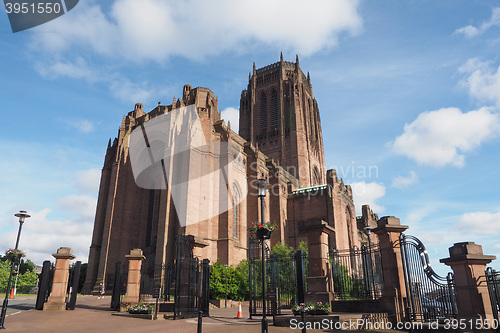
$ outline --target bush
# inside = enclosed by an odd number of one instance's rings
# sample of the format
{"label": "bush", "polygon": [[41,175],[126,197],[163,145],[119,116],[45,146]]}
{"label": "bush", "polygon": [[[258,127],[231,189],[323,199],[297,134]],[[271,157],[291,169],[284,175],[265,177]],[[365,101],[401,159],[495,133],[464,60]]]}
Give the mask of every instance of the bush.
{"label": "bush", "polygon": [[[20,264],[17,285],[18,290],[26,286],[32,286],[36,285],[37,281],[37,275],[34,271],[34,264],[30,260],[26,260],[22,259]],[[8,281],[11,268],[11,263],[10,259],[5,255],[0,261],[0,292],[5,294],[7,287]],[[12,274],[11,287],[13,289],[15,282],[16,274]]]}
{"label": "bush", "polygon": [[238,266],[239,270],[231,266],[227,266],[227,278],[226,275],[226,267],[218,261],[211,267],[210,288],[210,298],[219,300],[227,298],[234,300],[244,300],[248,294],[248,262],[246,265],[246,278],[244,273],[245,269],[245,264],[240,263]]}

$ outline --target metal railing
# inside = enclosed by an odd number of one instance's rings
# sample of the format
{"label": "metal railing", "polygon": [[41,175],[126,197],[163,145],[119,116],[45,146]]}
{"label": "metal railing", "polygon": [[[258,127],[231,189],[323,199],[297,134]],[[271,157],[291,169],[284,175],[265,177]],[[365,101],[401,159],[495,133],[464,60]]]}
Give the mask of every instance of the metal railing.
{"label": "metal railing", "polygon": [[494,318],[498,323],[499,318],[500,306],[500,273],[490,267],[488,267],[485,272],[488,289]]}
{"label": "metal railing", "polygon": [[380,252],[377,246],[370,249],[363,245],[361,248],[354,247],[353,249],[343,250],[339,250],[335,249],[330,251],[330,261],[335,295],[336,299],[345,300],[352,300],[375,299],[380,298],[382,294],[383,282],[382,266]]}
{"label": "metal railing", "polygon": [[440,276],[432,269],[426,248],[418,238],[409,235],[401,234],[400,239],[402,257],[407,297],[406,315],[410,321],[422,321],[441,320],[449,318],[456,318],[458,311],[458,307],[454,276],[451,272],[445,277]]}

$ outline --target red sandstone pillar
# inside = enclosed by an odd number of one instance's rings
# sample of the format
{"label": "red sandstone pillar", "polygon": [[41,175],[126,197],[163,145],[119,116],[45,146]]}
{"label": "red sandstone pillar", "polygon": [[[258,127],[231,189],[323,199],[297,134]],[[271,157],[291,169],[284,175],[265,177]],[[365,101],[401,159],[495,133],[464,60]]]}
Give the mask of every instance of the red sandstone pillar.
{"label": "red sandstone pillar", "polygon": [[388,313],[392,322],[403,321],[405,312],[404,313],[406,294],[403,265],[400,246],[399,238],[402,232],[409,228],[401,224],[399,219],[393,216],[387,216],[381,218],[378,222],[378,227],[372,231],[378,235],[382,262],[384,285],[381,302],[385,309]]}
{"label": "red sandstone pillar", "polygon": [[455,243],[454,246],[449,248],[450,257],[439,261],[451,267],[454,273],[458,303],[458,319],[472,320],[475,324],[477,319],[481,319],[483,324],[487,321],[491,325],[493,318],[492,308],[490,302],[485,274],[486,265],[497,257],[490,255],[483,255],[482,245],[478,245],[473,242],[463,242],[459,243]]}
{"label": "red sandstone pillar", "polygon": [[143,255],[143,251],[140,249],[134,249],[130,251],[130,254],[125,256],[129,261],[128,275],[127,282],[127,288],[125,296],[123,299],[123,303],[139,303],[140,291],[141,271],[142,261],[147,258]]}
{"label": "red sandstone pillar", "polygon": [[322,220],[309,220],[300,223],[299,230],[307,234],[309,255],[309,269],[307,281],[308,285],[308,292],[305,298],[308,301],[315,302],[320,301],[325,304],[330,304],[333,299],[333,284],[329,262],[329,252],[328,235],[335,230]]}
{"label": "red sandstone pillar", "polygon": [[69,268],[71,260],[75,258],[72,253],[72,249],[67,247],[62,247],[58,249],[56,254],[52,254],[56,259],[56,264],[54,273],[51,293],[48,299],[47,303],[44,304],[43,311],[62,311],[66,310],[66,295],[69,277]]}

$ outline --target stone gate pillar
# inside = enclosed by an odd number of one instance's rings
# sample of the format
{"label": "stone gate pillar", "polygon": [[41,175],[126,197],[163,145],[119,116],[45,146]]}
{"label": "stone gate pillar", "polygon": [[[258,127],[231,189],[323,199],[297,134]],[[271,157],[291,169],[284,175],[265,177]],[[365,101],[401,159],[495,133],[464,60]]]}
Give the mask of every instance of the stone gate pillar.
{"label": "stone gate pillar", "polygon": [[402,232],[409,228],[400,224],[400,219],[393,216],[387,216],[382,218],[377,222],[378,227],[372,231],[378,236],[382,263],[384,286],[382,293],[381,304],[388,313],[390,321],[394,323],[403,321],[405,313],[405,305],[406,293],[403,264],[399,239]]}
{"label": "stone gate pillar", "polygon": [[475,319],[481,319],[483,323],[487,320],[488,324],[492,325],[493,315],[485,274],[486,265],[497,257],[483,254],[482,246],[478,245],[473,242],[462,242],[460,243],[455,243],[454,246],[449,248],[450,257],[439,261],[451,267],[454,273],[458,305],[458,319],[472,320],[475,324]]}
{"label": "stone gate pillar", "polygon": [[129,261],[127,284],[126,293],[123,299],[123,303],[139,303],[140,291],[141,271],[142,261],[147,258],[143,255],[143,251],[140,249],[132,249],[129,254],[125,256]]}
{"label": "stone gate pillar", "polygon": [[307,234],[309,255],[309,269],[307,281],[308,292],[305,298],[306,301],[315,302],[319,301],[325,304],[330,304],[334,297],[333,290],[333,282],[331,276],[331,268],[329,264],[329,252],[328,235],[335,230],[324,221],[315,219],[317,220],[310,220],[299,223],[299,230]]}
{"label": "stone gate pillar", "polygon": [[66,295],[69,277],[69,268],[71,260],[76,257],[72,254],[72,249],[67,247],[62,247],[58,249],[56,254],[51,254],[56,258],[56,262],[51,293],[48,299],[47,303],[44,304],[43,309],[45,311],[62,311],[66,310]]}

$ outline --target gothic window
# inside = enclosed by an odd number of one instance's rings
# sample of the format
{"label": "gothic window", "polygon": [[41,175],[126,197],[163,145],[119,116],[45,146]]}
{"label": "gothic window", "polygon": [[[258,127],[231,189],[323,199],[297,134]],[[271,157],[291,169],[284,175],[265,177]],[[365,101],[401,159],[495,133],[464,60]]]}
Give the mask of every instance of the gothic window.
{"label": "gothic window", "polygon": [[152,232],[155,201],[155,190],[151,190],[149,191],[148,212],[147,218],[146,233],[146,239],[145,243],[146,247],[150,247],[151,245]]}
{"label": "gothic window", "polygon": [[311,101],[312,100],[308,99],[308,103],[309,111],[311,122],[311,137],[314,138],[316,137],[315,129],[316,123],[315,125],[314,113]]}
{"label": "gothic window", "polygon": [[321,185],[321,178],[317,167],[315,165],[313,168],[313,175],[312,173],[313,179],[313,186],[320,185]]}
{"label": "gothic window", "polygon": [[278,118],[279,120],[278,111],[278,101],[277,94],[276,90],[273,89],[271,93],[271,127],[278,127]]}
{"label": "gothic window", "polygon": [[267,131],[267,98],[265,93],[262,93],[261,96],[260,116],[260,125],[261,131]]}
{"label": "gothic window", "polygon": [[353,245],[352,233],[351,218],[352,215],[350,210],[349,207],[346,207],[346,223],[347,227],[348,239],[349,249],[352,249]]}
{"label": "gothic window", "polygon": [[238,237],[239,217],[240,213],[239,203],[241,196],[240,192],[236,183],[234,183],[233,186],[233,237],[236,238]]}

